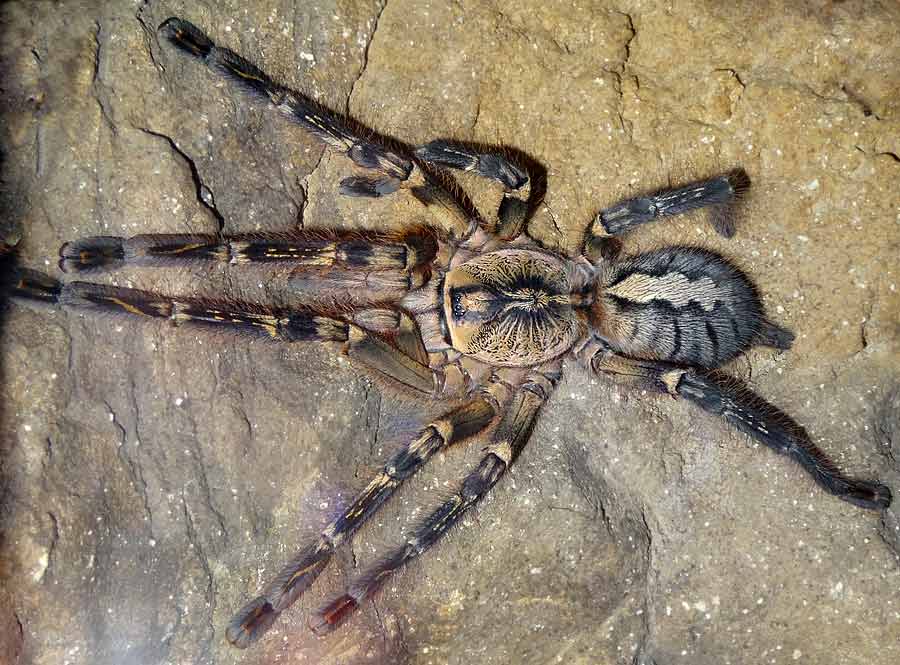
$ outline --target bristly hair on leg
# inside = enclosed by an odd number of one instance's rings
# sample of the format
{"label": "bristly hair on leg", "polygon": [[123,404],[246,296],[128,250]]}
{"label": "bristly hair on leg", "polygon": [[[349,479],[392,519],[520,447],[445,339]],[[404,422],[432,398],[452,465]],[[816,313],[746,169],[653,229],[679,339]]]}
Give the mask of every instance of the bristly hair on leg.
{"label": "bristly hair on leg", "polygon": [[685,372],[676,387],[677,394],[693,402],[706,411],[721,417],[734,427],[776,451],[786,455],[801,465],[822,488],[841,499],[863,508],[882,509],[891,505],[892,494],[889,488],[881,483],[848,477],[812,441],[804,429],[785,413],[757,395],[734,377],[724,377],[717,370],[701,374]]}
{"label": "bristly hair on leg", "polygon": [[495,148],[487,148],[476,144],[438,139],[418,147],[415,152],[417,157],[426,162],[453,169],[476,172],[483,177],[497,181],[509,190],[516,190],[524,186],[529,180],[528,174],[516,164],[508,159]]}
{"label": "bristly hair on leg", "polygon": [[35,270],[13,266],[11,269],[5,269],[0,277],[0,297],[17,299],[29,302],[49,304],[59,304],[63,286],[59,281]]}
{"label": "bristly hair on leg", "polygon": [[339,191],[342,195],[354,197],[375,198],[379,198],[390,194],[397,191],[400,187],[401,181],[396,178],[388,176],[377,176],[373,177],[357,176],[353,176],[342,179],[339,187]]}
{"label": "bristly hair on leg", "polygon": [[159,32],[178,48],[192,56],[204,58],[213,50],[214,44],[201,30],[189,22],[175,17],[171,17],[162,23],[158,28]]}
{"label": "bristly hair on leg", "polygon": [[742,202],[750,188],[751,182],[749,177],[744,169],[738,168],[731,171],[723,176],[731,195],[728,200],[719,205],[712,207],[709,212],[709,221],[718,234],[726,238],[731,238],[735,235],[736,227],[736,218],[738,214],[736,208]]}
{"label": "bristly hair on leg", "polygon": [[[372,134],[371,130],[364,129],[351,119],[336,113],[306,96],[290,89],[275,81],[253,63],[228,48],[218,46],[198,28],[187,21],[173,17],[166,20],[159,27],[159,33],[181,51],[199,59],[215,72],[236,84],[251,97],[266,103],[290,121],[295,122],[323,142],[346,155],[359,166],[380,171],[389,177],[405,180],[411,173],[413,164],[400,145],[383,137],[366,140],[363,135]],[[381,195],[387,192],[382,188]]]}

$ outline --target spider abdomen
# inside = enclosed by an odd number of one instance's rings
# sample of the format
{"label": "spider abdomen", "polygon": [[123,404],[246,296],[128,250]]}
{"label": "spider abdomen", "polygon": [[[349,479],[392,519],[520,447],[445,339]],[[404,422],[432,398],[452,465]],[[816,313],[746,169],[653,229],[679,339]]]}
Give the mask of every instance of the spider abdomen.
{"label": "spider abdomen", "polygon": [[612,266],[601,279],[594,307],[596,329],[613,350],[636,358],[665,361],[701,367],[716,367],[732,359],[757,341],[766,324],[762,303],[755,287],[745,274],[722,257],[708,250],[690,247],[670,247],[624,259]]}
{"label": "spider abdomen", "polygon": [[572,304],[572,286],[565,262],[548,253],[523,249],[506,249],[480,255],[452,269],[446,276],[444,284],[444,314],[451,343],[460,352],[491,364],[507,366],[528,366],[540,363],[560,355],[570,348],[582,332],[583,325]]}

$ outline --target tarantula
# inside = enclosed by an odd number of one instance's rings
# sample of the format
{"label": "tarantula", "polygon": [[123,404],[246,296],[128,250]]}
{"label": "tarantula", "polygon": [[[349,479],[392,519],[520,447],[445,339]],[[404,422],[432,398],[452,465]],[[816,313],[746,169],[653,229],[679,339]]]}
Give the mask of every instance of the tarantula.
{"label": "tarantula", "polygon": [[[345,510],[291,560],[260,594],[239,611],[226,629],[227,640],[240,648],[251,644],[314,582],[337,550],[409,478],[437,452],[467,437],[486,435],[490,441],[479,464],[400,546],[309,619],[313,632],[324,635],[343,622],[395,572],[436,543],[499,480],[525,447],[539,412],[559,380],[563,358],[574,357],[587,371],[651,387],[687,400],[803,466],[826,491],[861,507],[875,509],[889,506],[892,494],[886,486],[845,476],[792,419],[716,369],[757,344],[788,350],[794,335],[766,317],[758,291],[746,275],[719,254],[697,247],[673,246],[631,256],[623,255],[618,237],[647,222],[705,207],[717,212],[737,200],[750,183],[743,170],[623,201],[600,211],[587,230],[582,255],[567,257],[546,249],[527,235],[527,223],[540,198],[532,174],[501,150],[440,139],[413,149],[387,140],[278,83],[233,51],[215,45],[201,30],[185,20],[172,17],[160,25],[159,33],[179,50],[195,58],[350,159],[360,172],[341,181],[341,193],[355,197],[412,196],[430,216],[430,223],[392,233],[299,230],[287,233],[228,235],[170,234],[86,238],[65,244],[60,250],[62,271],[80,273],[129,265],[174,266],[203,262],[241,265],[277,263],[290,267],[290,285],[310,303],[296,308],[269,308],[236,301],[200,299],[78,281],[63,282],[33,271],[18,268],[11,295],[72,308],[141,316],[257,336],[281,342],[333,342],[373,378],[420,400],[448,401],[448,409],[391,456],[380,471]],[[471,172],[499,185],[503,191],[495,222],[486,223],[452,181],[447,169]],[[728,215],[713,215],[716,231],[729,238],[735,231]]]}

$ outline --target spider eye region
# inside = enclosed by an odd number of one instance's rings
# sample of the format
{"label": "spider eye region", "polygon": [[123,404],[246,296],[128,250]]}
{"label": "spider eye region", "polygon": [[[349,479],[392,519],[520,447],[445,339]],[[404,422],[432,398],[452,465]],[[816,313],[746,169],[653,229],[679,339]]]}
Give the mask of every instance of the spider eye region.
{"label": "spider eye region", "polygon": [[450,309],[453,321],[456,323],[475,322],[479,321],[484,322],[491,320],[501,312],[504,306],[503,297],[490,289],[480,285],[455,287],[449,290]]}

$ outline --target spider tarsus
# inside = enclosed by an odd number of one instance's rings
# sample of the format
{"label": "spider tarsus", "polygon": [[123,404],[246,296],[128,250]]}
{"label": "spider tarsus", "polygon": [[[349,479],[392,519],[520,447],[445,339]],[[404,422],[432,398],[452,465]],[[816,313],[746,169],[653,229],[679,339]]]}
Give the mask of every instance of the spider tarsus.
{"label": "spider tarsus", "polygon": [[378,198],[388,195],[400,189],[401,181],[396,178],[389,176],[377,176],[373,177],[359,176],[353,176],[342,179],[340,183],[339,190],[340,194],[351,197]]}
{"label": "spider tarsus", "polygon": [[216,47],[203,31],[188,21],[175,17],[170,17],[158,26],[159,33],[177,47],[187,53],[196,57],[205,57]]}
{"label": "spider tarsus", "polygon": [[502,156],[496,153],[483,153],[478,155],[478,173],[484,177],[498,181],[510,190],[517,190],[524,186],[529,180],[528,175],[517,166]]}
{"label": "spider tarsus", "polygon": [[0,284],[0,292],[5,296],[33,302],[38,302],[50,304],[55,304],[59,302],[63,287],[59,281],[35,270],[19,267],[14,267],[2,275],[2,284]]}
{"label": "spider tarsus", "polygon": [[476,172],[483,177],[497,181],[510,190],[519,189],[529,182],[529,177],[526,172],[497,152],[483,152],[466,145],[453,142],[443,139],[438,139],[418,147],[415,152],[417,157],[425,162],[457,170]]}
{"label": "spider tarsus", "polygon": [[751,186],[751,180],[746,171],[742,168],[738,167],[728,172],[724,177],[727,181],[731,189],[731,197],[739,199],[744,196]]}
{"label": "spider tarsus", "polygon": [[265,596],[259,596],[244,606],[234,617],[227,626],[225,635],[229,643],[238,648],[246,648],[261,637],[273,625],[279,614]]}
{"label": "spider tarsus", "polygon": [[357,600],[349,594],[343,594],[318,610],[308,618],[308,624],[311,631],[319,637],[326,636],[347,620],[359,607]]}
{"label": "spider tarsus", "polygon": [[892,492],[887,486],[876,482],[856,480],[851,480],[846,485],[839,497],[848,502],[862,508],[877,510],[888,508],[892,502]]}
{"label": "spider tarsus", "polygon": [[60,256],[59,267],[64,272],[87,272],[101,268],[110,269],[120,266],[126,259],[125,238],[110,236],[93,236],[65,243],[60,249]]}

